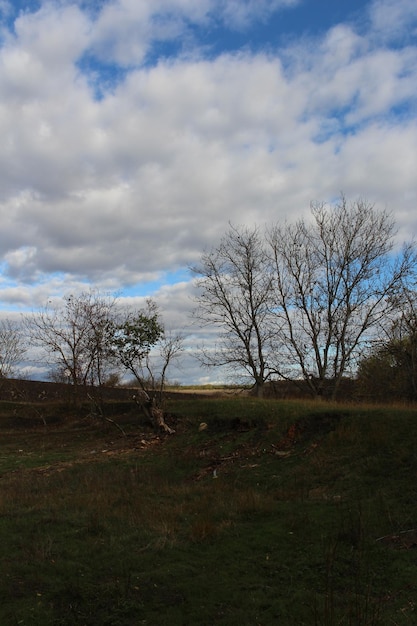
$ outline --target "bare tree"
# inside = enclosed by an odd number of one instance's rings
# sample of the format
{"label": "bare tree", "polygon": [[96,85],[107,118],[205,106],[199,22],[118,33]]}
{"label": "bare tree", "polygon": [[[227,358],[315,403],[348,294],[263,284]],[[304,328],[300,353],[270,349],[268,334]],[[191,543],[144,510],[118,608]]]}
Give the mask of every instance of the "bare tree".
{"label": "bare tree", "polygon": [[25,324],[28,331],[31,344],[45,353],[50,364],[59,370],[66,372],[74,390],[74,400],[77,401],[77,390],[80,385],[102,382],[105,361],[110,357],[109,346],[110,348],[109,336],[116,299],[103,296],[94,291],[87,291],[77,296],[69,295],[57,304],[49,303],[40,311],[25,318]]}
{"label": "bare tree", "polygon": [[86,364],[87,380],[91,385],[100,387],[103,386],[110,376],[114,374],[112,354],[112,339],[113,335],[114,321],[119,315],[119,309],[117,301],[115,297],[104,296],[97,292],[89,292],[85,302],[85,319],[88,330],[88,339],[86,347]]}
{"label": "bare tree", "polygon": [[349,203],[343,195],[335,206],[318,203],[311,206],[312,219],[272,226],[263,238],[258,228],[231,227],[221,241],[219,246],[203,256],[200,264],[195,270],[199,290],[194,317],[204,325],[217,327],[220,331],[219,344],[202,352],[201,360],[205,365],[226,366],[236,373],[245,372],[252,378],[260,396],[265,382],[273,376],[306,383],[314,397],[326,394],[335,397],[344,376],[353,372],[363,349],[372,339],[380,322],[398,308],[398,297],[415,273],[416,251],[413,243],[405,244],[400,252],[395,252],[395,224],[390,214],[377,209],[365,200],[360,199]]}
{"label": "bare tree", "polygon": [[270,264],[263,239],[257,227],[251,228],[230,226],[229,230],[222,239],[218,247],[203,255],[200,264],[192,269],[198,277],[197,282],[198,292],[194,317],[205,326],[214,325],[219,331],[219,343],[210,350],[203,347],[200,357],[201,362],[207,366],[223,366],[239,376],[243,374],[249,377],[254,383],[258,396],[262,396],[265,383],[275,369],[270,366],[275,359],[277,333],[275,328],[271,325],[272,283],[270,272]]}
{"label": "bare tree", "polygon": [[155,397],[155,401],[158,406],[163,406],[164,392],[166,387],[168,371],[174,362],[178,360],[182,354],[184,349],[184,337],[180,332],[164,331],[157,344],[155,354],[148,353],[144,362],[144,369],[148,374],[148,378]]}
{"label": "bare tree", "polygon": [[296,378],[301,374],[315,396],[323,394],[325,389],[335,395],[345,373],[356,364],[362,348],[369,340],[377,325],[395,305],[393,294],[400,290],[412,272],[415,265],[415,250],[412,244],[405,245],[400,253],[394,255],[395,224],[389,213],[379,211],[365,200],[359,199],[349,204],[343,196],[335,207],[320,203],[311,206],[312,221],[299,220],[295,225],[274,226],[268,235],[274,270],[275,307],[274,312],[286,352],[287,369],[280,372],[282,376]]}
{"label": "bare tree", "polygon": [[0,378],[9,378],[15,375],[16,371],[16,367],[22,360],[27,350],[26,342],[23,336],[21,327],[17,324],[8,319],[2,319],[0,322]]}

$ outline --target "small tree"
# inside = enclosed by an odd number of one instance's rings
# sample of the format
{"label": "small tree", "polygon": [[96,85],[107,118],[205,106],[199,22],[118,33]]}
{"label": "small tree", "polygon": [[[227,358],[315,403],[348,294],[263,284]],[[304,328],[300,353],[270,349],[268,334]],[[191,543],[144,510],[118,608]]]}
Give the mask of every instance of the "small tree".
{"label": "small tree", "polygon": [[223,366],[239,376],[246,374],[253,382],[258,396],[262,396],[265,383],[274,371],[271,365],[275,359],[277,333],[271,324],[272,290],[272,282],[269,269],[270,265],[263,240],[257,227],[251,228],[231,226],[217,247],[202,256],[200,264],[192,269],[197,276],[198,294],[196,298],[197,307],[194,312],[195,319],[205,326],[214,325],[219,331],[219,343],[212,349],[201,348],[200,361],[207,367]]}
{"label": "small tree", "polygon": [[0,320],[0,378],[9,378],[16,374],[16,367],[22,360],[27,350],[26,342],[23,336],[21,327],[7,318]]}
{"label": "small tree", "polygon": [[152,348],[154,347],[164,333],[164,328],[159,318],[159,314],[156,305],[152,301],[148,301],[146,310],[135,312],[128,312],[124,319],[115,324],[112,339],[113,353],[122,366],[130,373],[131,373],[142,388],[144,387],[146,378],[146,361]]}
{"label": "small tree", "polygon": [[150,353],[147,357],[145,361],[151,387],[154,391],[156,406],[162,406],[163,402],[168,370],[174,361],[179,358],[184,349],[184,336],[180,333],[176,333],[164,330],[157,344],[157,353],[152,362]]}
{"label": "small tree", "polygon": [[395,298],[395,302],[401,309],[391,321],[387,320],[381,325],[379,337],[369,355],[361,360],[358,371],[358,380],[360,391],[365,396],[383,401],[392,400],[415,401],[417,397],[417,294],[413,291],[406,289]]}
{"label": "small tree", "polygon": [[[114,326],[112,344],[113,355],[123,368],[133,375],[138,384],[142,394],[138,400],[145,413],[152,421],[156,429],[170,433],[174,432],[165,422],[162,404],[167,368],[178,355],[182,349],[182,336],[166,334],[156,304],[149,299],[146,309],[138,312],[129,312],[124,319]],[[151,354],[152,349],[159,345],[159,351],[156,356]]]}

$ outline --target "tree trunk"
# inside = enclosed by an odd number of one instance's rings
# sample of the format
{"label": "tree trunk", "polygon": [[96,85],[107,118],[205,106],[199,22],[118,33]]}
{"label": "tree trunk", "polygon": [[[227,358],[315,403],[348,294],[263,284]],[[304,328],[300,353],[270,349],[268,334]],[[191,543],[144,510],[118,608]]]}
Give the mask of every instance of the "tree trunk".
{"label": "tree trunk", "polygon": [[174,434],[175,430],[171,428],[166,424],[163,410],[154,406],[154,398],[149,398],[144,402],[137,402],[141,407],[143,411],[153,425],[156,432],[164,432],[170,434]]}
{"label": "tree trunk", "polygon": [[256,382],[255,388],[256,396],[257,398],[261,398],[261,400],[264,396],[264,383],[263,381],[261,382]]}
{"label": "tree trunk", "polygon": [[153,407],[150,410],[150,412],[155,430],[157,431],[161,431],[165,432],[172,435],[175,431],[169,427],[166,423],[164,418],[164,414],[163,410]]}

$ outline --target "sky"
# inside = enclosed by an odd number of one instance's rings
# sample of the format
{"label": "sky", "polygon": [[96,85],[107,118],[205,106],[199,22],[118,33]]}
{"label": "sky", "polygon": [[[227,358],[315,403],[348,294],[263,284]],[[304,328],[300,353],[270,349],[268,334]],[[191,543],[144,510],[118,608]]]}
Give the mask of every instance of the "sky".
{"label": "sky", "polygon": [[189,338],[188,359],[176,379],[186,383],[215,382],[217,374],[200,369],[191,357],[200,334],[190,321],[194,284],[188,268],[197,263],[202,253],[218,243],[230,224],[264,224],[308,215],[311,201],[332,202],[343,192],[349,200],[361,197],[393,213],[402,239],[417,236],[417,1],[409,0],[0,0],[0,315],[15,316],[44,306],[49,299],[91,288],[114,294],[138,307],[148,295],[158,303],[168,327],[183,330]]}

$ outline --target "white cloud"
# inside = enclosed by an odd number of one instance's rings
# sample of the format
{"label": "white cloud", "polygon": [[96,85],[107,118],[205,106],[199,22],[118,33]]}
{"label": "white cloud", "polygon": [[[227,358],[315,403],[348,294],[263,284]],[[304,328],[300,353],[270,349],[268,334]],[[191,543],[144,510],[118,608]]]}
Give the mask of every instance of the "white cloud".
{"label": "white cloud", "polygon": [[415,106],[417,95],[415,87],[417,76],[417,48],[391,49],[383,47],[373,47],[366,37],[361,37],[346,26],[338,26],[331,30],[321,44],[313,48],[310,42],[309,53],[305,59],[300,48],[296,45],[290,57],[293,68],[293,83],[298,86],[305,100],[306,113],[311,116],[320,115],[326,116],[326,123],[331,114],[348,125],[358,124],[378,116],[390,115],[392,108],[413,101]]}
{"label": "white cloud", "polygon": [[91,38],[91,51],[104,60],[118,63],[123,66],[140,66],[151,51],[154,44],[160,42],[174,42],[189,53],[190,42],[193,49],[196,45],[192,30],[194,26],[204,26],[208,29],[224,25],[230,29],[246,30],[255,20],[266,21],[274,12],[298,5],[301,0],[198,0],[152,0],[116,0],[105,5],[100,13]]}
{"label": "white cloud", "polygon": [[376,201],[381,208],[387,207],[394,214],[403,239],[409,239],[417,234],[417,216],[415,210],[415,205],[417,197],[417,184],[412,182],[413,172],[417,172],[417,154],[415,148],[417,140],[417,126],[415,122],[410,122],[399,128],[387,125],[372,124],[361,132],[346,138],[339,156],[340,177],[345,171],[348,187],[358,194]]}
{"label": "white cloud", "polygon": [[[321,196],[322,190],[346,188],[350,163],[342,173],[338,168],[339,154],[349,138],[333,131],[325,142],[316,143],[329,108],[344,108],[357,93],[358,107],[347,110],[344,121],[335,117],[335,125],[355,123],[377,113],[389,112],[389,106],[411,94],[412,75],[404,78],[400,56],[390,52],[391,66],[383,54],[380,59],[366,57],[339,71],[351,74],[346,94],[336,101],[340,78],[336,73],[314,91],[313,82],[323,77],[320,65],[307,75],[299,74],[290,80],[284,76],[278,59],[261,56],[223,56],[214,61],[168,64],[131,74],[115,93],[98,103],[89,97],[84,84],[72,83],[66,86],[66,97],[60,108],[56,99],[39,90],[39,101],[7,112],[11,140],[2,153],[4,188],[10,192],[2,207],[9,240],[20,247],[37,244],[40,269],[49,272],[54,267],[63,272],[105,275],[126,268],[134,280],[146,273],[193,262],[206,241],[222,234],[229,220],[241,222],[256,216],[264,222],[277,214],[305,211],[311,197]],[[369,62],[390,85],[385,107],[374,105],[374,90],[369,90],[366,66]],[[382,161],[392,168],[385,146],[386,130],[382,124],[374,133]],[[401,136],[401,125],[389,123],[390,135]],[[355,158],[353,168],[364,160]],[[27,192],[12,193],[20,187]],[[357,131],[359,138],[366,128]]]}
{"label": "white cloud", "polygon": [[398,40],[405,43],[408,39],[415,37],[417,33],[417,5],[415,0],[375,0],[371,3],[370,10],[370,15],[372,27],[372,35],[377,38],[386,41]]}
{"label": "white cloud", "polygon": [[[362,195],[393,212],[403,233],[416,233],[417,124],[416,120],[417,46],[410,43],[407,22],[413,26],[414,0],[380,1],[372,3],[369,27],[360,32],[351,25],[335,25],[322,39],[304,40],[268,54],[242,52],[205,59],[202,53],[162,60],[150,67],[141,64],[156,40],[165,41],[184,34],[191,25],[205,24],[208,29],[234,10],[234,27],[249,27],[249,18],[266,19],[268,12],[292,2],[244,2],[237,4],[224,0],[157,0],[150,2],[119,0],[89,13],[72,3],[46,3],[38,12],[21,14],[0,48],[0,220],[0,259],[3,269],[0,298],[14,307],[40,306],[52,295],[84,288],[88,281],[115,292],[139,282],[160,280],[164,273],[195,263],[204,249],[217,242],[231,221],[235,223],[265,222],[307,213],[311,199],[326,200],[343,190],[348,196]],[[78,62],[95,52],[128,66],[136,65],[98,100],[92,88],[95,68]],[[192,287],[188,282],[162,289],[157,295],[174,326],[187,325]],[[390,19],[396,28],[396,46],[390,46],[386,36]],[[398,45],[403,32],[407,45]]]}
{"label": "white cloud", "polygon": [[278,10],[293,7],[299,4],[301,0],[230,0],[225,2],[221,0],[213,3],[212,13],[220,14],[225,23],[237,29],[246,29],[253,19],[267,20],[271,14]]}
{"label": "white cloud", "polygon": [[3,94],[7,94],[8,98],[16,104],[27,104],[28,100],[37,99],[40,89],[43,94],[56,98],[61,89],[67,89],[68,82],[73,80],[76,73],[74,63],[82,53],[88,43],[89,24],[84,14],[76,7],[71,6],[60,8],[48,4],[35,13],[23,13],[14,23],[14,34],[9,34],[1,50],[1,79],[0,86]]}

